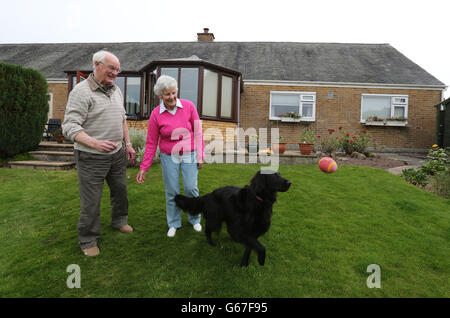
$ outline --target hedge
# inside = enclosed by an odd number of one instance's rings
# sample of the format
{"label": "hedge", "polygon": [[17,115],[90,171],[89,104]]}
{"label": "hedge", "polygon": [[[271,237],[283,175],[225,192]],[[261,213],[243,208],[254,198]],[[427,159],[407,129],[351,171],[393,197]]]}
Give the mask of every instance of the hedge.
{"label": "hedge", "polygon": [[22,153],[36,149],[41,141],[47,119],[49,107],[48,103],[47,82],[44,76],[34,69],[24,68],[21,66],[4,63],[0,63],[0,157],[11,157],[17,154]]}

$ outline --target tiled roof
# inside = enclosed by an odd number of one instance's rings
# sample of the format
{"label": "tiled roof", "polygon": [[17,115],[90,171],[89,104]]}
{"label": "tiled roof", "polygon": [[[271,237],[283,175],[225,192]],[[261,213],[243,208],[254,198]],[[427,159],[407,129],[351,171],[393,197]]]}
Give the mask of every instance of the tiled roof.
{"label": "tiled roof", "polygon": [[72,43],[50,44],[0,44],[0,62],[18,64],[39,70],[48,78],[66,78],[65,70],[88,70],[92,68],[92,54],[99,50],[104,49],[112,52],[120,58],[122,70],[137,71],[152,61],[185,58],[195,56],[202,60],[241,72],[244,81],[256,80],[279,81],[331,82],[344,83],[414,85],[445,87],[444,84],[388,44],[305,43],[287,42],[135,42],[131,43]]}

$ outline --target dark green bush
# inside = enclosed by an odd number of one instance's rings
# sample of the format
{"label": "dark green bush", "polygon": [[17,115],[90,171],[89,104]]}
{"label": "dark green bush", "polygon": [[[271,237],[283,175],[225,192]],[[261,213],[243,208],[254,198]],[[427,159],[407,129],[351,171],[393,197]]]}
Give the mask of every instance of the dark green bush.
{"label": "dark green bush", "polygon": [[404,179],[405,180],[410,183],[414,185],[419,185],[417,186],[425,187],[428,183],[429,175],[427,174],[421,169],[420,168],[416,170],[416,169],[411,168],[409,169],[403,170],[402,175]]}
{"label": "dark green bush", "polygon": [[47,82],[44,76],[36,70],[26,68],[16,65],[0,63],[0,157],[11,157],[17,154],[36,149],[41,140],[47,118],[49,106],[48,105]]}

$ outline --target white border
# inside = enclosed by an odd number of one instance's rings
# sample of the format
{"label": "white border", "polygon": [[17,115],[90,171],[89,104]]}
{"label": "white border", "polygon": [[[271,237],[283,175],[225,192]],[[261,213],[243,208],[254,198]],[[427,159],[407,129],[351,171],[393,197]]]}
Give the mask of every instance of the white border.
{"label": "white border", "polygon": [[434,90],[445,91],[449,86],[429,85],[403,84],[394,84],[372,83],[358,83],[336,82],[310,82],[290,81],[256,80],[244,80],[244,85],[251,85],[274,86],[294,86],[317,87],[339,87],[360,88],[399,89],[403,89]]}
{"label": "white border", "polygon": [[396,105],[403,106],[403,105],[395,104],[393,102],[392,96],[393,97],[399,97],[406,98],[406,104],[405,106],[404,104],[405,110],[405,118],[408,118],[409,97],[408,95],[390,94],[380,94],[365,93],[361,94],[360,116],[360,122],[362,123],[366,123],[366,120],[362,118],[362,110],[363,100],[364,96],[379,96],[390,97],[390,102],[391,112],[390,116],[394,116],[393,115],[394,110],[393,109],[394,105]]}
{"label": "white border", "polygon": [[[281,122],[281,117],[271,116],[272,94],[276,94],[295,95],[299,95],[299,111],[301,111],[301,104],[304,103],[312,103],[313,105],[313,117],[307,117],[309,118],[304,117],[300,118],[300,121],[310,122],[314,122],[315,121],[316,111],[316,102],[317,104],[316,92],[293,91],[292,91],[270,91],[269,113],[269,120],[280,120]],[[302,101],[301,95],[310,95],[314,96],[312,101],[306,100],[308,101]]]}

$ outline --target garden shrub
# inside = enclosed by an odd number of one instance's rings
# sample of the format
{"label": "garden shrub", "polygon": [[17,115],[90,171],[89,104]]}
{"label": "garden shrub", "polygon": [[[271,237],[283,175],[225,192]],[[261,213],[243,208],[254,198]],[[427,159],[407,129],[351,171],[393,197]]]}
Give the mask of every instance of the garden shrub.
{"label": "garden shrub", "polygon": [[441,197],[448,199],[450,199],[450,170],[446,170],[446,171],[434,175],[430,177],[429,184],[428,184],[426,189],[431,192]]}
{"label": "garden shrub", "polygon": [[45,78],[42,74],[35,70],[11,64],[0,63],[0,157],[12,157],[17,154],[36,149],[41,141],[47,119],[49,107],[48,103],[47,82]]}
{"label": "garden shrub", "polygon": [[423,164],[421,168],[426,174],[430,175],[434,175],[440,172],[445,171],[449,164],[448,155],[447,151],[445,149],[435,146],[429,151],[427,157],[427,161]]}
{"label": "garden shrub", "polygon": [[406,181],[414,185],[424,187],[427,185],[429,176],[422,170],[420,169],[415,170],[417,169],[410,168],[410,169],[403,170],[402,175],[405,181]]}
{"label": "garden shrub", "polygon": [[[147,135],[147,130],[140,130],[133,127],[132,126],[129,130],[130,141],[136,153],[134,166],[140,166],[141,163],[145,154],[145,147]],[[155,155],[155,159],[158,160],[159,154],[159,147],[158,147]],[[129,166],[133,166],[134,165],[129,164]]]}
{"label": "garden shrub", "polygon": [[326,155],[330,156],[334,153],[341,150],[341,145],[338,137],[334,137],[333,134],[334,130],[332,129],[328,129],[329,135],[326,137],[321,138],[321,136],[318,136],[320,150],[326,154]]}
{"label": "garden shrub", "polygon": [[368,147],[373,144],[373,139],[366,130],[362,130],[362,134],[352,136],[351,134],[344,131],[339,128],[341,132],[339,139],[341,148],[347,155],[351,155],[352,153],[356,152],[367,155],[368,153]]}
{"label": "garden shrub", "polygon": [[323,153],[330,154],[339,151],[343,151],[346,155],[350,155],[356,152],[369,156],[371,155],[368,150],[369,147],[372,146],[376,147],[374,140],[366,130],[362,130],[361,134],[352,136],[351,134],[344,131],[342,126],[338,127],[339,135],[335,137],[334,135],[335,129],[328,129],[328,136],[323,138],[318,137],[320,141],[320,148]]}
{"label": "garden shrub", "polygon": [[434,145],[432,149],[428,153],[426,162],[420,167],[416,169],[408,169],[403,171],[402,174],[403,178],[408,182],[421,187],[425,187],[432,192],[440,196],[447,198],[449,197],[450,181],[449,153],[444,149]]}

